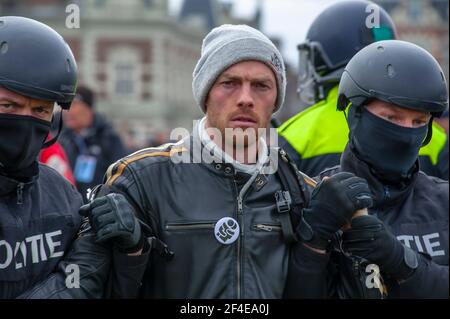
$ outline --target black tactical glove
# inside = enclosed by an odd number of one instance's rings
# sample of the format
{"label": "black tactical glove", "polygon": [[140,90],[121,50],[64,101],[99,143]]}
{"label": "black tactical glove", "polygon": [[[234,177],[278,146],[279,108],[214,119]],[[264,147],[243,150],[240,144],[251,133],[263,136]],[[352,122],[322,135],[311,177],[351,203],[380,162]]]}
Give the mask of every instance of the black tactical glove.
{"label": "black tactical glove", "polygon": [[114,243],[118,250],[125,253],[133,253],[139,251],[144,246],[144,236],[140,227],[139,222],[135,216],[133,208],[122,194],[111,193],[104,196],[94,199],[91,203],[84,205],[80,208],[80,215],[89,217],[90,223],[92,227],[96,232],[96,242],[103,242],[114,237]]}
{"label": "black tactical glove", "polygon": [[303,210],[303,215],[298,227],[297,232],[301,240],[305,243],[314,248],[325,250],[329,247],[332,235],[345,225],[350,223],[351,218],[356,211],[360,209],[367,208],[372,206],[372,197],[367,182],[351,173],[345,172],[340,172],[332,177],[322,180],[312,192],[310,205]]}
{"label": "black tactical glove", "polygon": [[369,215],[354,218],[351,223],[351,229],[344,232],[342,237],[343,241],[343,250],[351,254],[365,259],[372,263],[377,264],[383,272],[398,280],[403,280],[411,276],[418,265],[418,257],[416,252],[406,247],[400,242],[396,238],[391,232],[386,229],[382,221],[374,216]]}

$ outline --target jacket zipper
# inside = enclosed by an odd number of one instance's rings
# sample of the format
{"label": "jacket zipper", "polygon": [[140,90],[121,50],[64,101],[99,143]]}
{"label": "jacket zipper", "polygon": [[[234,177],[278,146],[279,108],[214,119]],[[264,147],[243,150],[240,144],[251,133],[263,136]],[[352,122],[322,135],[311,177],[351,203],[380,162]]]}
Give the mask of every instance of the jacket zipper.
{"label": "jacket zipper", "polygon": [[233,180],[235,188],[238,194],[237,199],[238,209],[237,216],[240,227],[241,232],[239,238],[238,236],[237,251],[237,299],[241,299],[242,273],[242,264],[241,257],[242,259],[243,242],[243,238],[245,235],[245,224],[243,216],[243,198],[256,178],[259,174],[259,171],[255,171],[252,175],[248,181],[244,185],[240,191],[239,191],[235,180]]}
{"label": "jacket zipper", "polygon": [[276,232],[281,231],[281,227],[280,225],[268,224],[255,224],[254,226],[253,224],[253,229],[261,231],[271,232],[276,231]]}
{"label": "jacket zipper", "polygon": [[377,208],[375,209],[372,208],[370,211],[372,216],[373,214],[375,217],[379,217],[379,214],[383,214],[381,213],[386,209],[384,209],[386,205],[385,202],[392,197],[391,196],[391,195],[389,186],[385,185],[383,185],[383,196],[381,202]]}
{"label": "jacket zipper", "polygon": [[237,299],[241,298],[241,253],[242,238],[241,238],[244,232],[244,228],[242,215],[243,209],[243,200],[238,191],[238,187],[234,181],[235,188],[238,194],[237,199],[238,209],[237,214],[238,222],[240,226],[240,236],[238,237],[237,244]]}
{"label": "jacket zipper", "polygon": [[[353,264],[352,266],[355,278],[356,278],[357,285],[359,289],[360,293],[360,296],[362,296],[362,299],[366,299],[367,297],[364,285],[366,277],[363,275],[361,275],[361,269],[360,262],[357,260],[353,259]],[[363,280],[364,284],[362,282]]]}
{"label": "jacket zipper", "polygon": [[172,231],[181,230],[193,230],[210,229],[214,229],[215,225],[215,223],[211,222],[207,222],[203,223],[178,223],[166,224],[165,229],[169,231],[172,230]]}
{"label": "jacket zipper", "polygon": [[22,205],[23,203],[23,193],[24,183],[19,183],[17,186],[17,203],[18,205]]}
{"label": "jacket zipper", "polygon": [[391,197],[389,188],[388,186],[384,186],[384,200],[386,200],[390,198]]}

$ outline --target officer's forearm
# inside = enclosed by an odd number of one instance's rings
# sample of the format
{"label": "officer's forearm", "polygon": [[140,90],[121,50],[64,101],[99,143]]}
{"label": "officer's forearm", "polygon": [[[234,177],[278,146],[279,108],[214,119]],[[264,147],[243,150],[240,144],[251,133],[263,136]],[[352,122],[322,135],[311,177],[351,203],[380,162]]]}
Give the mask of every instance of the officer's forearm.
{"label": "officer's forearm", "polygon": [[138,253],[130,254],[124,254],[114,249],[113,258],[112,284],[111,295],[112,298],[137,298],[139,294],[139,291],[143,277],[148,265],[148,262],[151,249],[146,241],[143,248]]}
{"label": "officer's forearm", "polygon": [[419,266],[415,271],[413,275],[406,280],[390,288],[388,292],[389,296],[393,298],[449,298],[449,270],[448,265],[439,265],[419,254]]}
{"label": "officer's forearm", "polygon": [[291,249],[290,259],[289,257],[288,274],[284,294],[284,298],[307,298],[311,299],[324,298],[328,298],[328,277],[326,272],[330,254],[324,254],[316,252],[299,243]]}
{"label": "officer's forearm", "polygon": [[55,272],[46,279],[24,294],[19,298],[30,299],[54,299],[103,298],[107,294],[106,287],[108,276],[110,272],[112,264],[111,248],[107,245],[102,245],[95,243],[95,238],[93,234],[86,234],[75,240],[68,254],[59,264]]}

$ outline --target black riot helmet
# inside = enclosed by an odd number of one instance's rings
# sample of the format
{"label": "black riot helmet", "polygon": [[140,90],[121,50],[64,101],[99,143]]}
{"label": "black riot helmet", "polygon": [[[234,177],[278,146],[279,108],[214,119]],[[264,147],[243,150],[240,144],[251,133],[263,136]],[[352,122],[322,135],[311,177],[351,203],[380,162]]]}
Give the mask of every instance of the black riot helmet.
{"label": "black riot helmet", "polygon": [[310,104],[325,98],[328,89],[338,84],[345,66],[358,51],[371,43],[382,40],[395,39],[396,35],[395,26],[387,12],[375,3],[368,1],[343,1],[332,5],[323,11],[314,21],[308,30],[305,42],[298,45],[299,59],[298,93],[305,103]]}
{"label": "black riot helmet", "polygon": [[[440,66],[434,57],[424,49],[414,44],[398,40],[388,40],[374,43],[366,47],[356,54],[347,65],[340,81],[338,97],[338,110],[345,110],[350,103],[355,110],[352,121],[353,125],[357,125],[358,114],[361,110],[370,100],[377,99],[406,108],[431,113],[432,117],[439,117],[448,107],[448,90],[445,76]],[[432,118],[429,123],[427,136],[423,143],[424,146],[430,141],[432,132]]]}
{"label": "black riot helmet", "polygon": [[64,109],[69,109],[75,94],[77,79],[77,66],[73,55],[68,45],[58,33],[46,25],[28,18],[12,16],[0,17],[0,86],[25,96],[37,99],[57,102]]}

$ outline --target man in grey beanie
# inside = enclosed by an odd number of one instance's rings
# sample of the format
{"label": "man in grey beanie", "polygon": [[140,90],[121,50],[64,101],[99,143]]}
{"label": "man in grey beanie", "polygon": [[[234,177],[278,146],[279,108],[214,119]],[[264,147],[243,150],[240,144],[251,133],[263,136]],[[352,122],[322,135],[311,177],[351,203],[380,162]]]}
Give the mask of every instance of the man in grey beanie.
{"label": "man in grey beanie", "polygon": [[278,94],[274,112],[278,111],[282,106],[284,101],[286,88],[286,76],[285,69],[282,57],[280,53],[273,43],[263,34],[259,31],[246,25],[223,25],[212,30],[204,39],[202,48],[201,57],[196,66],[193,75],[193,84],[192,84],[194,96],[201,109],[205,112],[205,101],[212,86],[221,73],[228,68],[233,65],[243,61],[259,61],[267,65],[272,71],[276,78],[276,86]]}
{"label": "man in grey beanie", "polygon": [[[139,151],[120,160],[109,168],[103,185],[94,192],[94,199],[84,210],[96,230],[98,241],[111,240],[120,244],[123,234],[136,232],[136,228],[128,225],[140,225],[143,235],[150,241],[153,252],[147,263],[147,271],[136,282],[136,289],[140,289],[140,296],[148,298],[271,298],[294,297],[327,298],[327,277],[325,273],[329,258],[327,242],[332,233],[344,225],[359,207],[356,197],[369,192],[366,184],[359,179],[341,175],[332,177],[322,184],[309,205],[310,192],[315,185],[314,181],[298,172],[283,152],[268,146],[263,129],[267,129],[272,114],[281,108],[285,96],[286,79],[283,61],[280,53],[270,40],[259,31],[244,25],[224,25],[212,30],[204,39],[201,56],[193,73],[193,93],[205,116],[194,129],[191,135],[175,143]],[[305,241],[298,241],[297,226],[300,220],[309,227]],[[329,210],[317,205],[317,201],[327,200],[327,206],[340,209]],[[308,208],[311,213],[303,219],[302,208]],[[120,214],[122,223],[111,222]],[[269,173],[266,167],[278,167]]]}
{"label": "man in grey beanie", "polygon": [[[263,129],[267,128],[272,114],[281,108],[284,101],[286,86],[286,75],[282,56],[273,43],[263,34],[259,31],[246,25],[223,25],[212,30],[205,38],[203,42],[201,56],[194,70],[192,87],[194,96],[199,106],[206,115],[199,123],[196,129],[204,147],[218,159],[231,163],[236,168],[251,175],[256,169],[255,163],[261,166],[266,162],[268,153]],[[239,139],[245,143],[239,145]]]}

